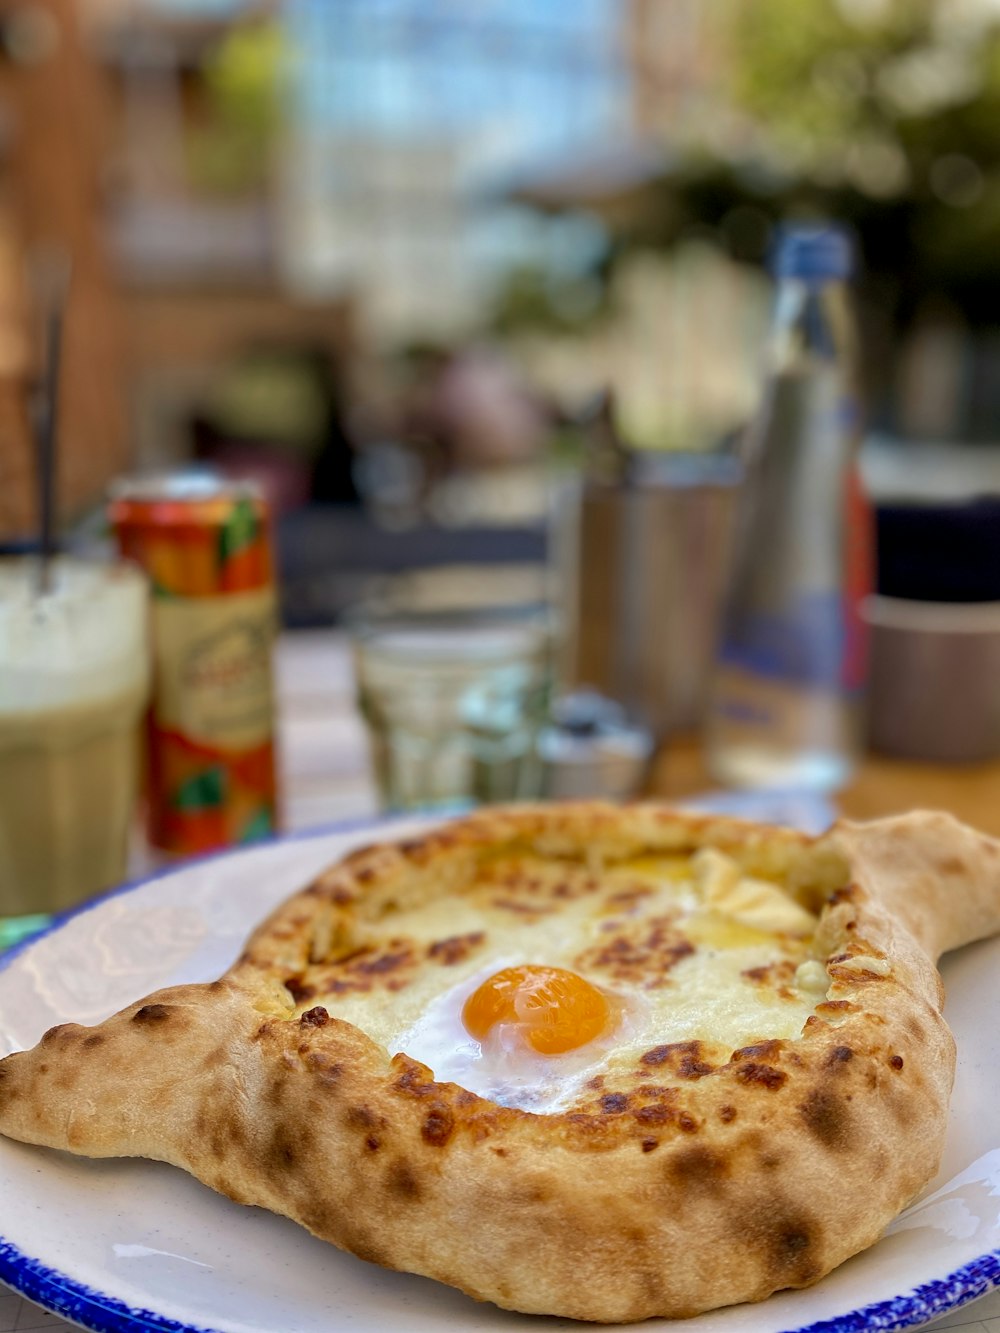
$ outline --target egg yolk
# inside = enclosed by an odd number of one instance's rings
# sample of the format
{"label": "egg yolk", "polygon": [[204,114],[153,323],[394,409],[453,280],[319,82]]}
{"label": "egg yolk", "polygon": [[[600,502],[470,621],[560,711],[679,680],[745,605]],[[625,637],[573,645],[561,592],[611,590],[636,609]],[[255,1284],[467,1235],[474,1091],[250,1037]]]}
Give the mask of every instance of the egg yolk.
{"label": "egg yolk", "polygon": [[471,1035],[481,1041],[499,1024],[512,1024],[518,1027],[525,1042],[536,1051],[545,1055],[560,1054],[581,1047],[602,1033],[609,1025],[612,1011],[609,1001],[601,991],[573,972],[552,966],[522,965],[503,969],[484,981],[467,1000],[462,1011],[463,1024]]}

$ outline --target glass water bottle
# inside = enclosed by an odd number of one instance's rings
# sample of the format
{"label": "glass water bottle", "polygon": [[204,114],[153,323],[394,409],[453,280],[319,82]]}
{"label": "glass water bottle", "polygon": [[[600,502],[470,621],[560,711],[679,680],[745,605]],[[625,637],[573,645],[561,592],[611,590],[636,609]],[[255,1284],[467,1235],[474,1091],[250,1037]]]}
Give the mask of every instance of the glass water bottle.
{"label": "glass water bottle", "polygon": [[847,283],[853,262],[848,234],[832,226],[794,226],[783,230],[773,258],[777,288],[764,399],[744,444],[745,482],[737,516],[731,581],[720,636],[707,725],[708,758],[713,777],[727,785],[833,790],[846,783],[858,754],[866,655],[857,607],[870,586],[870,527],[856,472],[857,408],[854,392],[855,330]]}

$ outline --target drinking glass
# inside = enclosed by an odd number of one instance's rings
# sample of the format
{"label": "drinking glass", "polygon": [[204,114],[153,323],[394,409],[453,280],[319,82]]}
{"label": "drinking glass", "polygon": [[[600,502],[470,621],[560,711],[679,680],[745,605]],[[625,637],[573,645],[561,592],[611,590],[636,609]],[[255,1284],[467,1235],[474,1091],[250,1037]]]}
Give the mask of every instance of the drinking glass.
{"label": "drinking glass", "polygon": [[0,919],[48,913],[68,907],[124,879],[136,798],[140,724],[148,693],[147,584],[132,568],[58,558],[51,563],[48,587],[42,590],[37,560],[27,558],[0,559]]}
{"label": "drinking glass", "polygon": [[368,727],[373,766],[382,806],[389,811],[459,808],[475,804],[536,798],[541,793],[541,763],[536,742],[547,716],[552,683],[552,635],[545,613],[464,609],[446,612],[355,613],[351,618],[358,705]]}

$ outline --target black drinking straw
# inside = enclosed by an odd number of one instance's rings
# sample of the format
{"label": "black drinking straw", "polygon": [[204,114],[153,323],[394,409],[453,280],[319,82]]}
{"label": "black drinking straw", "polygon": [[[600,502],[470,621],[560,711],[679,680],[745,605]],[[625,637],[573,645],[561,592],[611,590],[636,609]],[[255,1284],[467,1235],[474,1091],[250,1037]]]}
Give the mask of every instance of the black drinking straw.
{"label": "black drinking straw", "polygon": [[51,563],[56,551],[56,504],[57,448],[64,317],[70,279],[70,259],[63,250],[47,248],[38,252],[31,263],[31,278],[43,321],[43,347],[42,370],[34,405],[34,427],[36,442],[36,475],[39,515],[39,590],[43,595],[51,589]]}

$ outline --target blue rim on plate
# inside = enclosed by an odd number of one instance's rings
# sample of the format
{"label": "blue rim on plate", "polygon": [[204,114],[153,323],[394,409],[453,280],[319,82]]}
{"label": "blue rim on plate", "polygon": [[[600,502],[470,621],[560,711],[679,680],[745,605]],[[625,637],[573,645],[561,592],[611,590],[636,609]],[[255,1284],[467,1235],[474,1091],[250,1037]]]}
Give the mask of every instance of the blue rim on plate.
{"label": "blue rim on plate", "polygon": [[[0,1279],[17,1293],[57,1315],[99,1333],[221,1333],[217,1329],[181,1322],[149,1310],[136,1308],[74,1280],[25,1253],[0,1235]],[[954,1312],[1000,1287],[1000,1250],[990,1251],[944,1277],[929,1281],[899,1296],[870,1304],[838,1316],[787,1329],[783,1333],[862,1333],[870,1329],[901,1330],[920,1326]],[[0,971],[4,971],[21,954],[77,916],[96,909],[109,900],[199,864],[283,843],[301,842],[378,827],[407,818],[404,814],[353,819],[298,833],[270,837],[239,848],[232,848],[179,864],[162,867],[143,877],[126,883],[57,916],[45,930],[20,942],[0,957]],[[436,812],[446,818],[448,812]]]}

